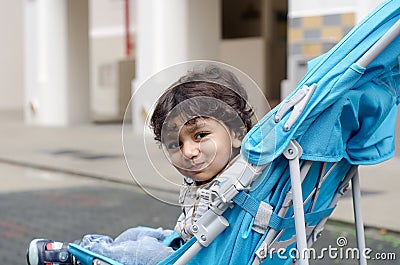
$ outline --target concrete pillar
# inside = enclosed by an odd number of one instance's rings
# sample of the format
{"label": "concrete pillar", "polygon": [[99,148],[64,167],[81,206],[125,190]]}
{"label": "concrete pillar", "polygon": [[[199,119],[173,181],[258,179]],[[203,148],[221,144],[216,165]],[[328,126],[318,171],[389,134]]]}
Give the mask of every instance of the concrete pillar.
{"label": "concrete pillar", "polygon": [[137,15],[136,42],[136,78],[133,83],[133,100],[130,105],[133,112],[132,120],[134,128],[139,130],[143,130],[144,119],[142,114],[148,110],[154,102],[149,99],[154,99],[165,88],[161,87],[156,87],[150,91],[139,91],[142,93],[136,93],[141,83],[152,75],[168,66],[189,60],[202,59],[206,59],[217,60],[219,55],[220,35],[220,1],[210,0],[171,0],[167,1],[163,0],[137,0],[135,8]]}
{"label": "concrete pillar", "polygon": [[[274,21],[273,12],[273,5],[272,0],[266,0],[262,2],[262,36],[264,40],[264,52],[265,68],[264,72],[265,76],[264,75],[265,89],[265,94],[268,100],[276,99],[276,90],[278,89],[273,87],[272,82],[273,78],[271,74],[273,66],[274,67],[272,58],[273,56],[272,52],[273,50],[274,37],[273,32],[273,25]],[[284,60],[284,58],[281,59]]]}
{"label": "concrete pillar", "polygon": [[22,1],[0,1],[0,31],[3,40],[0,45],[0,78],[1,82],[0,91],[0,110],[14,110],[21,111],[23,106],[23,53],[23,38]]}
{"label": "concrete pillar", "polygon": [[37,0],[24,2],[25,11],[24,15],[25,27],[24,35],[25,39],[25,92],[24,115],[27,123],[37,125],[62,126],[89,120],[89,52],[88,29],[88,0]]}

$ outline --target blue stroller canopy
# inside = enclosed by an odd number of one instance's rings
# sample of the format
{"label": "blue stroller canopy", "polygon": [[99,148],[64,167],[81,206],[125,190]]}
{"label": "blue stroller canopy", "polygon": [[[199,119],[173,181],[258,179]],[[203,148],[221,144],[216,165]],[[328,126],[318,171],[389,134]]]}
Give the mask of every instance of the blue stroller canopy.
{"label": "blue stroller canopy", "polygon": [[[262,201],[273,206],[274,212],[265,231],[272,229],[277,231],[284,230],[279,241],[290,240],[295,233],[292,208],[282,217],[277,217],[277,213],[285,202],[285,197],[291,188],[288,161],[282,155],[292,140],[296,140],[303,149],[300,164],[304,165],[309,161],[316,161],[311,165],[302,185],[304,197],[308,198],[318,184],[322,174],[330,173],[319,188],[319,197],[311,204],[311,200],[304,202],[305,220],[308,227],[312,227],[331,214],[334,208],[331,203],[346,175],[354,165],[379,163],[392,157],[394,153],[395,131],[395,124],[400,93],[400,76],[399,72],[400,38],[396,37],[372,62],[365,65],[359,61],[371,48],[400,18],[400,0],[384,2],[358,25],[339,43],[327,53],[309,62],[309,70],[286,100],[275,108],[256,124],[243,140],[242,153],[249,163],[257,165],[270,165],[253,184],[250,193],[241,192],[232,200],[237,204],[222,215],[229,221],[229,226],[207,247],[201,249],[188,264],[252,264],[256,251],[260,246],[266,235],[252,230],[255,218],[256,210]],[[297,95],[300,91],[311,87],[314,91],[296,120],[291,120],[291,115],[295,115],[295,109],[288,109],[286,114],[277,119],[280,109]],[[172,264],[196,242],[195,237],[160,264]],[[272,254],[261,264],[289,264],[293,259],[278,259]]]}
{"label": "blue stroller canopy", "polygon": [[[391,157],[394,151],[394,132],[396,112],[400,94],[399,60],[400,48],[400,38],[396,38],[366,69],[356,64],[357,60],[366,53],[377,40],[395,23],[399,20],[400,6],[399,1],[386,1],[367,17],[340,42],[327,53],[309,62],[309,70],[288,98],[289,98],[305,85],[317,84],[315,92],[303,112],[290,131],[285,131],[283,126],[290,115],[283,118],[280,124],[276,124],[274,118],[279,106],[266,115],[247,135],[242,146],[243,153],[252,164],[265,164],[270,162],[281,154],[291,139],[297,139],[303,149],[303,158],[318,161],[338,161],[344,158],[355,164],[371,164],[381,162]],[[271,134],[276,134],[276,141],[269,141]]]}

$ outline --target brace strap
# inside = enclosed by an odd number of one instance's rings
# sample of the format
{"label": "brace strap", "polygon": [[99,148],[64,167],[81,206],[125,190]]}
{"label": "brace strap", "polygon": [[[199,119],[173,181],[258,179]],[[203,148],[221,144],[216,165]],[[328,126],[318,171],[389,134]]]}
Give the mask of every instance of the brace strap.
{"label": "brace strap", "polygon": [[252,229],[257,232],[261,234],[264,234],[265,230],[267,229],[269,222],[273,212],[273,207],[267,203],[262,201],[261,202],[256,215],[254,221]]}
{"label": "brace strap", "polygon": [[[236,204],[255,218],[256,218],[260,208],[261,202],[255,199],[255,198],[243,191],[242,191],[233,198],[233,200]],[[271,228],[277,231],[284,229],[288,229],[295,228],[295,224],[294,217],[286,217],[286,218],[278,216],[276,213],[272,212],[269,217],[269,221],[266,226]],[[331,207],[333,208],[329,208],[305,214],[305,222],[310,224],[314,224],[319,222],[323,218],[330,216],[333,211],[335,207]]]}

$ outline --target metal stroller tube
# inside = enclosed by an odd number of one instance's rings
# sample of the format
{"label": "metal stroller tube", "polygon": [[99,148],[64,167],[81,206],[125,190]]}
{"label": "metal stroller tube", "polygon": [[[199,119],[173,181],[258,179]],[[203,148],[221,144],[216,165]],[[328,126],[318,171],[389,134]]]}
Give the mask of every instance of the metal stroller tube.
{"label": "metal stroller tube", "polygon": [[394,39],[400,35],[400,20],[398,20],[377,42],[355,63],[360,66],[365,68],[383,51]]}

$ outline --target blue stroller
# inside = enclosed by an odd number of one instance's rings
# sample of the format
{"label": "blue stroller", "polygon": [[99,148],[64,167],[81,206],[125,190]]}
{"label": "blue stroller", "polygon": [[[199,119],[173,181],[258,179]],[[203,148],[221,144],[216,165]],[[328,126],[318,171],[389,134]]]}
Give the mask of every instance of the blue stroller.
{"label": "blue stroller", "polygon": [[[327,219],[333,211],[339,199],[346,191],[351,180],[355,214],[358,249],[362,254],[365,247],[363,226],[360,204],[360,191],[357,166],[379,163],[394,156],[395,124],[400,93],[400,0],[390,0],[384,2],[359,24],[339,43],[327,53],[309,62],[309,70],[291,94],[258,122],[243,140],[241,157],[224,172],[227,181],[213,187],[209,193],[210,201],[209,210],[199,220],[193,228],[196,236],[159,264],[289,264],[293,262],[307,264],[310,257],[309,249],[319,236]],[[69,251],[83,265],[119,263],[90,252],[74,244],[70,244]],[[359,258],[360,264],[366,264],[366,256]]]}

